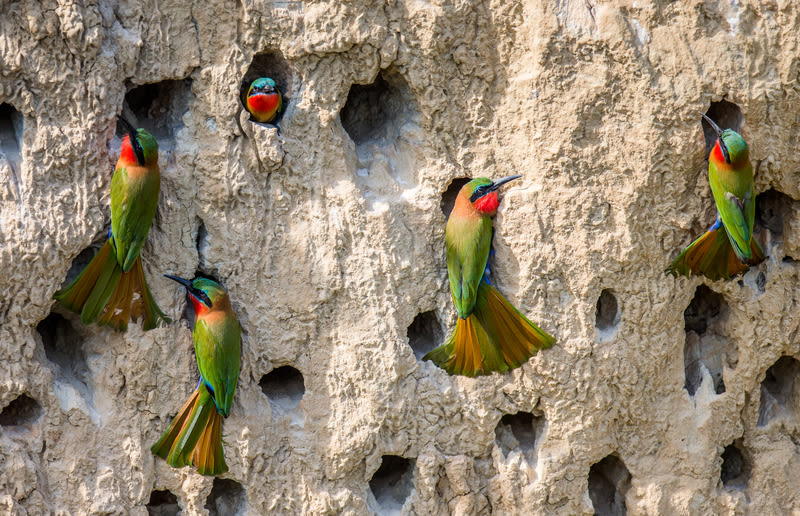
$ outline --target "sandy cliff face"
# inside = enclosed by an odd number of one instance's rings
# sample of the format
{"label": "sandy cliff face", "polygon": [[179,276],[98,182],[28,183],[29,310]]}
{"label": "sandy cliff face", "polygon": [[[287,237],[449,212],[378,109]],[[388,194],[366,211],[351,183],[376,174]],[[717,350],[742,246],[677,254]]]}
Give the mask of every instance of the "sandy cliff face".
{"label": "sandy cliff face", "polygon": [[[78,2],[21,0],[0,10],[0,512],[80,514],[175,514],[358,514],[399,511],[405,514],[591,514],[593,510],[642,514],[775,514],[800,507],[800,364],[798,294],[800,239],[798,5],[787,1],[649,2],[524,1],[272,2]],[[459,178],[524,174],[524,179],[507,189],[495,225],[495,280],[511,300],[559,342],[510,374],[473,379],[451,377],[418,357],[441,341],[456,320],[445,281],[443,212]],[[53,306],[52,294],[90,259],[107,232],[110,177],[120,144],[113,130],[119,112],[154,133],[161,147],[162,191],[157,219],[142,254],[154,297],[177,323],[145,333],[135,324],[126,334],[81,325],[78,318]],[[182,293],[162,272],[191,276],[200,270],[226,285],[243,326],[242,370],[233,411],[224,426],[229,473],[216,481],[154,461],[149,449],[194,387],[197,376]],[[714,283],[663,276],[664,266],[714,219],[699,112],[708,110],[720,123],[739,128],[750,144],[758,197],[757,235],[770,258],[739,279]],[[285,87],[288,107],[279,132],[250,123],[238,99],[241,81],[268,73]]]}

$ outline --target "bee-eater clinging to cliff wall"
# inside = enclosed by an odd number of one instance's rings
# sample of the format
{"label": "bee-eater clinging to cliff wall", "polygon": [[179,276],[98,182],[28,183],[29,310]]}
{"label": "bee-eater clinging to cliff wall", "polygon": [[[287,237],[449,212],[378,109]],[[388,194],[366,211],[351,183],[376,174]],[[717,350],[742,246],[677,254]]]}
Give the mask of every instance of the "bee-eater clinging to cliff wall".
{"label": "bee-eater clinging to cliff wall", "polygon": [[444,344],[427,354],[423,359],[430,360],[450,373],[468,376],[487,375],[495,371],[502,372],[518,367],[539,350],[553,346],[555,339],[532,323],[502,296],[490,283],[488,275],[488,262],[493,234],[492,221],[499,204],[497,191],[500,186],[522,176],[516,175],[493,181],[487,178],[474,178],[460,190],[446,226],[446,250],[449,281],[452,297],[458,313],[457,327]]}
{"label": "bee-eater clinging to cliff wall", "polygon": [[675,275],[680,274],[688,277],[691,273],[704,275],[712,280],[727,279],[737,274],[747,271],[749,267],[764,260],[763,252],[753,236],[755,212],[755,196],[753,186],[753,171],[746,142],[739,134],[731,129],[723,130],[706,115],[701,113],[703,117],[717,133],[717,139],[708,159],[708,177],[718,214],[716,222],[708,231],[692,243],[671,263],[666,272]]}
{"label": "bee-eater clinging to cliff wall", "polygon": [[196,359],[201,378],[198,386],[159,440],[151,449],[154,454],[165,459],[170,466],[179,467],[194,465],[199,473],[205,475],[219,475],[228,470],[224,457],[221,430],[223,417],[229,416],[237,384],[240,366],[241,328],[233,312],[228,295],[224,288],[212,280],[200,277],[191,281],[175,276],[165,276],[185,286],[195,311],[193,338]]}
{"label": "bee-eater clinging to cliff wall", "polygon": [[125,331],[129,320],[142,316],[144,330],[150,329],[169,321],[156,304],[145,279],[139,254],[147,237],[157,208],[160,186],[160,173],[158,163],[158,143],[145,129],[134,130],[130,124],[120,119],[128,134],[123,138],[120,155],[111,182],[111,230],[107,241],[89,264],[71,284],[56,293],[54,297],[66,308],[81,314],[81,321],[87,325],[96,321],[99,325],[109,325],[118,330]]}

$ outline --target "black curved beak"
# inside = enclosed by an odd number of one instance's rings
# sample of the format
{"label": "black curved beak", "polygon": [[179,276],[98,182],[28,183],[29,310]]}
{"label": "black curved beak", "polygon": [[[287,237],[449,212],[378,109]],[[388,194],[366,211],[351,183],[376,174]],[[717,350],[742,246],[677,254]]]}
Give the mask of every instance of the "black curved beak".
{"label": "black curved beak", "polygon": [[175,281],[180,284],[187,288],[187,290],[192,291],[193,289],[192,285],[190,281],[180,277],[172,275],[166,274],[164,274],[164,276]]}
{"label": "black curved beak", "polygon": [[205,292],[192,286],[192,282],[180,277],[167,274],[164,274],[164,276],[177,282],[184,286],[187,290],[190,295],[204,303],[207,307],[212,308],[213,304],[212,302]]}
{"label": "black curved beak", "polygon": [[513,176],[508,176],[500,179],[494,182],[486,191],[489,192],[495,191],[502,185],[511,181],[522,177],[522,175],[511,175]]}
{"label": "black curved beak", "polygon": [[711,119],[706,115],[704,113],[700,112],[701,115],[712,128],[716,131],[719,144],[723,154],[726,163],[730,163],[730,157],[729,152],[725,143],[722,137],[723,130]]}
{"label": "black curved beak", "polygon": [[134,139],[136,135],[136,131],[134,127],[126,120],[121,116],[118,116],[117,118],[119,122],[122,126],[126,133],[127,132],[131,137],[131,139]]}

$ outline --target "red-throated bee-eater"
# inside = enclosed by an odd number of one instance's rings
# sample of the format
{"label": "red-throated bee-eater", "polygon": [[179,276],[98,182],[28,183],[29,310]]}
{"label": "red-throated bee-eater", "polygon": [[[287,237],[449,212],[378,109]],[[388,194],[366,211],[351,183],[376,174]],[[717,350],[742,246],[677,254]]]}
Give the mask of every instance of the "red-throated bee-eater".
{"label": "red-throated bee-eater", "polygon": [[143,317],[143,326],[145,330],[154,328],[160,324],[170,322],[157,305],[146,282],[141,263],[140,252],[149,232],[157,208],[160,188],[160,173],[158,163],[158,143],[145,129],[135,130],[128,122],[119,119],[128,134],[123,138],[120,155],[111,182],[111,227],[107,241],[89,264],[71,284],[57,292],[54,296],[64,307],[80,314],[82,322],[87,325],[96,322],[100,325],[108,325],[118,330],[125,331],[129,320]]}
{"label": "red-throated bee-eater", "polygon": [[242,100],[246,108],[251,114],[254,120],[261,123],[270,123],[274,121],[281,112],[283,99],[281,93],[273,79],[263,77],[257,79],[252,82]]}
{"label": "red-throated bee-eater", "polygon": [[237,384],[240,366],[241,336],[240,324],[233,312],[228,295],[224,288],[212,280],[200,277],[191,281],[175,276],[165,276],[185,286],[195,311],[193,338],[196,359],[201,378],[198,386],[159,440],[151,449],[154,454],[164,459],[171,467],[195,466],[201,475],[218,475],[228,471],[222,447],[222,418],[229,416]]}
{"label": "red-throated bee-eater", "polygon": [[709,156],[708,175],[713,196],[718,212],[717,219],[708,231],[692,243],[671,263],[666,272],[675,275],[681,274],[688,277],[691,273],[705,276],[712,280],[727,279],[745,271],[764,260],[763,252],[753,236],[755,213],[754,177],[746,142],[738,133],[731,129],[722,130],[713,120],[701,113],[703,117],[717,133],[717,140]]}
{"label": "red-throated bee-eater", "polygon": [[443,345],[428,353],[423,359],[432,361],[449,373],[468,376],[487,375],[493,372],[504,372],[520,366],[539,350],[553,346],[555,339],[535,325],[506,300],[490,282],[488,262],[493,234],[492,218],[496,213],[499,203],[497,190],[502,185],[521,176],[515,175],[494,182],[487,178],[474,178],[460,190],[446,226],[446,250],[449,281],[452,296],[458,315],[456,329]]}

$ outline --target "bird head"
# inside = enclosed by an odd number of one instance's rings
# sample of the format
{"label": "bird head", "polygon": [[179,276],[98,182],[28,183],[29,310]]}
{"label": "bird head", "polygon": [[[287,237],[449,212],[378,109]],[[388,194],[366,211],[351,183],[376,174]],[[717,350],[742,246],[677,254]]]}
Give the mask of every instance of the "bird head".
{"label": "bird head", "polygon": [[123,138],[121,153],[121,158],[128,163],[142,166],[157,165],[158,159],[158,145],[155,139],[149,132],[144,129],[134,129],[132,125],[124,119],[119,116],[119,121],[127,134]]}
{"label": "bird head", "polygon": [[257,79],[252,82],[248,90],[247,97],[258,94],[266,94],[277,93],[278,91],[276,84],[274,80],[270,78],[263,77]]}
{"label": "bird head", "polygon": [[704,114],[700,113],[706,121],[715,131],[717,135],[717,140],[715,145],[711,152],[709,159],[713,160],[718,165],[724,164],[728,165],[741,163],[749,158],[749,153],[747,145],[745,141],[740,134],[731,129],[721,129],[714,121]]}
{"label": "bird head", "polygon": [[189,298],[193,303],[196,314],[200,315],[211,310],[221,309],[229,305],[227,293],[223,287],[216,282],[210,279],[202,277],[198,277],[191,281],[177,276],[165,274],[166,277],[175,281],[186,287]]}
{"label": "bird head", "polygon": [[483,215],[494,216],[499,205],[498,193],[497,191],[499,187],[508,182],[523,176],[520,175],[513,175],[494,181],[488,178],[482,177],[473,179],[462,187],[460,194],[469,201],[472,207]]}

